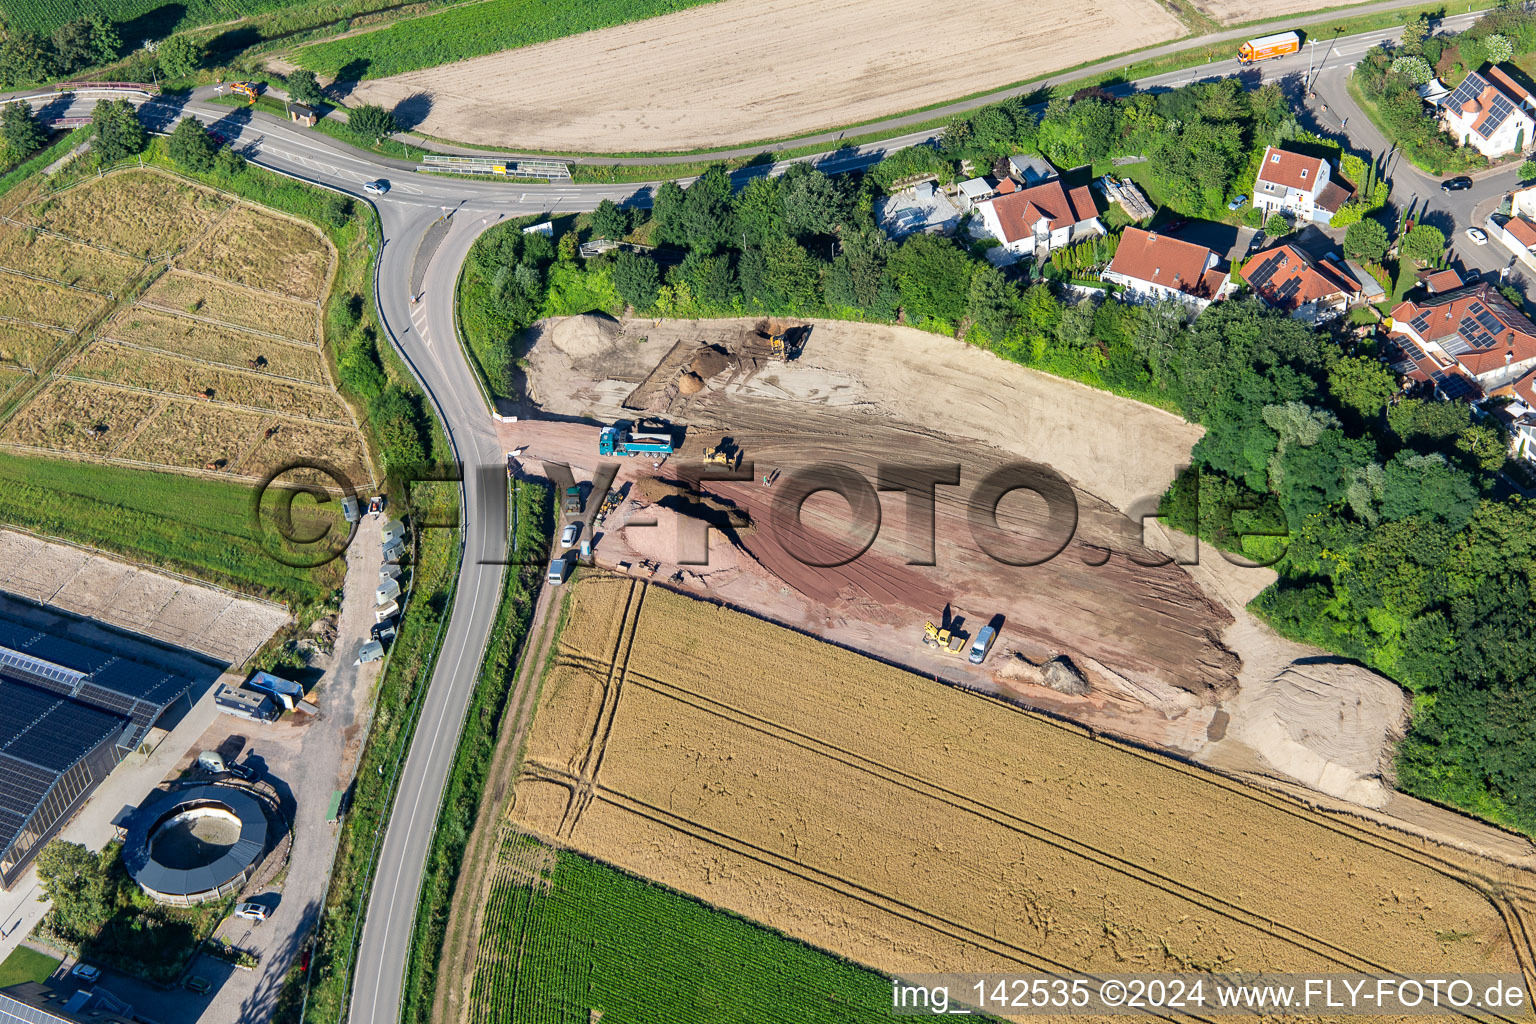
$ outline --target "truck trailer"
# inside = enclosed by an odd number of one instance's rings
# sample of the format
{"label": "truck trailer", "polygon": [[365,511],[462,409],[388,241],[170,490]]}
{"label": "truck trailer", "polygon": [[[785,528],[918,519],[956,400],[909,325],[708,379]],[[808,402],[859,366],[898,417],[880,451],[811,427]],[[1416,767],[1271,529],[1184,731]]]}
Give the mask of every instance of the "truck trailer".
{"label": "truck trailer", "polygon": [[1301,38],[1297,32],[1291,31],[1255,38],[1247,41],[1239,48],[1238,61],[1245,65],[1298,52],[1301,44]]}
{"label": "truck trailer", "polygon": [[613,426],[602,430],[599,441],[599,454],[605,456],[618,456],[625,457],[638,456],[671,455],[674,450],[672,436],[669,432],[649,431],[628,431]]}

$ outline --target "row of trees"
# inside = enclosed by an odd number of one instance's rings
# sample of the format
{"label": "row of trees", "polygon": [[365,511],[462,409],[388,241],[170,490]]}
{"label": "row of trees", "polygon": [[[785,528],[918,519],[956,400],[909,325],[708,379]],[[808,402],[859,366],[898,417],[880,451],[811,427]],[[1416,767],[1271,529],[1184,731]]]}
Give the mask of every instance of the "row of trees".
{"label": "row of trees", "polygon": [[23,32],[8,32],[0,42],[0,89],[36,83],[116,60],[122,50],[122,40],[114,24],[98,13],[64,23],[49,37]]}

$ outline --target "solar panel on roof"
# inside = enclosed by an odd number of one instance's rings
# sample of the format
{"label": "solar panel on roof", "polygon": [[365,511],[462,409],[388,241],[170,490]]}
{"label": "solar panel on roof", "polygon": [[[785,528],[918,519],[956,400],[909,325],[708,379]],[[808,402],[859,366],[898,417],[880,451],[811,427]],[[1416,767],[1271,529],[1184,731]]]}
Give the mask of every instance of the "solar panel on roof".
{"label": "solar panel on roof", "polygon": [[1430,317],[1430,312],[1424,312],[1409,322],[1412,329],[1421,334],[1427,329]]}
{"label": "solar panel on roof", "polygon": [[1496,334],[1504,329],[1504,325],[1490,312],[1485,311],[1476,315],[1476,319],[1483,329],[1491,334]]}
{"label": "solar panel on roof", "polygon": [[1273,256],[1263,262],[1253,274],[1249,281],[1256,288],[1260,288],[1268,284],[1279,266],[1279,256]]}
{"label": "solar panel on roof", "polygon": [[1474,393],[1475,389],[1467,378],[1460,374],[1448,375],[1445,380],[1437,385],[1439,392],[1448,399],[1457,399]]}

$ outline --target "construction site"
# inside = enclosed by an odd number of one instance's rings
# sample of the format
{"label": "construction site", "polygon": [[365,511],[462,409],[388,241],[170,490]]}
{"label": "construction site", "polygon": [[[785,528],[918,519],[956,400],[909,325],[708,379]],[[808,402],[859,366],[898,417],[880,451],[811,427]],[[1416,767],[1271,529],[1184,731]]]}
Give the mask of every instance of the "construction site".
{"label": "construction site", "polygon": [[943,682],[988,693],[1250,777],[1447,832],[1482,848],[1498,838],[1392,791],[1390,750],[1407,717],[1399,688],[1374,673],[1277,636],[1248,612],[1245,604],[1274,578],[1268,569],[1242,567],[1149,519],[1201,430],[1161,410],[1010,364],[964,343],[907,328],[831,321],[624,321],[592,314],[543,322],[525,339],[519,415],[499,425],[511,473],[544,479],[554,463],[567,466],[581,493],[564,515],[580,522],[578,545],[557,551],[550,582],[564,581],[579,561],[733,607]]}

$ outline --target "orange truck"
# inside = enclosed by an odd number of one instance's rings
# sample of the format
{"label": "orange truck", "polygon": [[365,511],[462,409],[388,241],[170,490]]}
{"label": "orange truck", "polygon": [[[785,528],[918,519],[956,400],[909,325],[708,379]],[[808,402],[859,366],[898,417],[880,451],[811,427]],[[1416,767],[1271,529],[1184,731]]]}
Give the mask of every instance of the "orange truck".
{"label": "orange truck", "polygon": [[1298,52],[1301,44],[1301,38],[1297,32],[1289,31],[1248,40],[1239,48],[1238,61],[1243,64],[1249,64]]}

